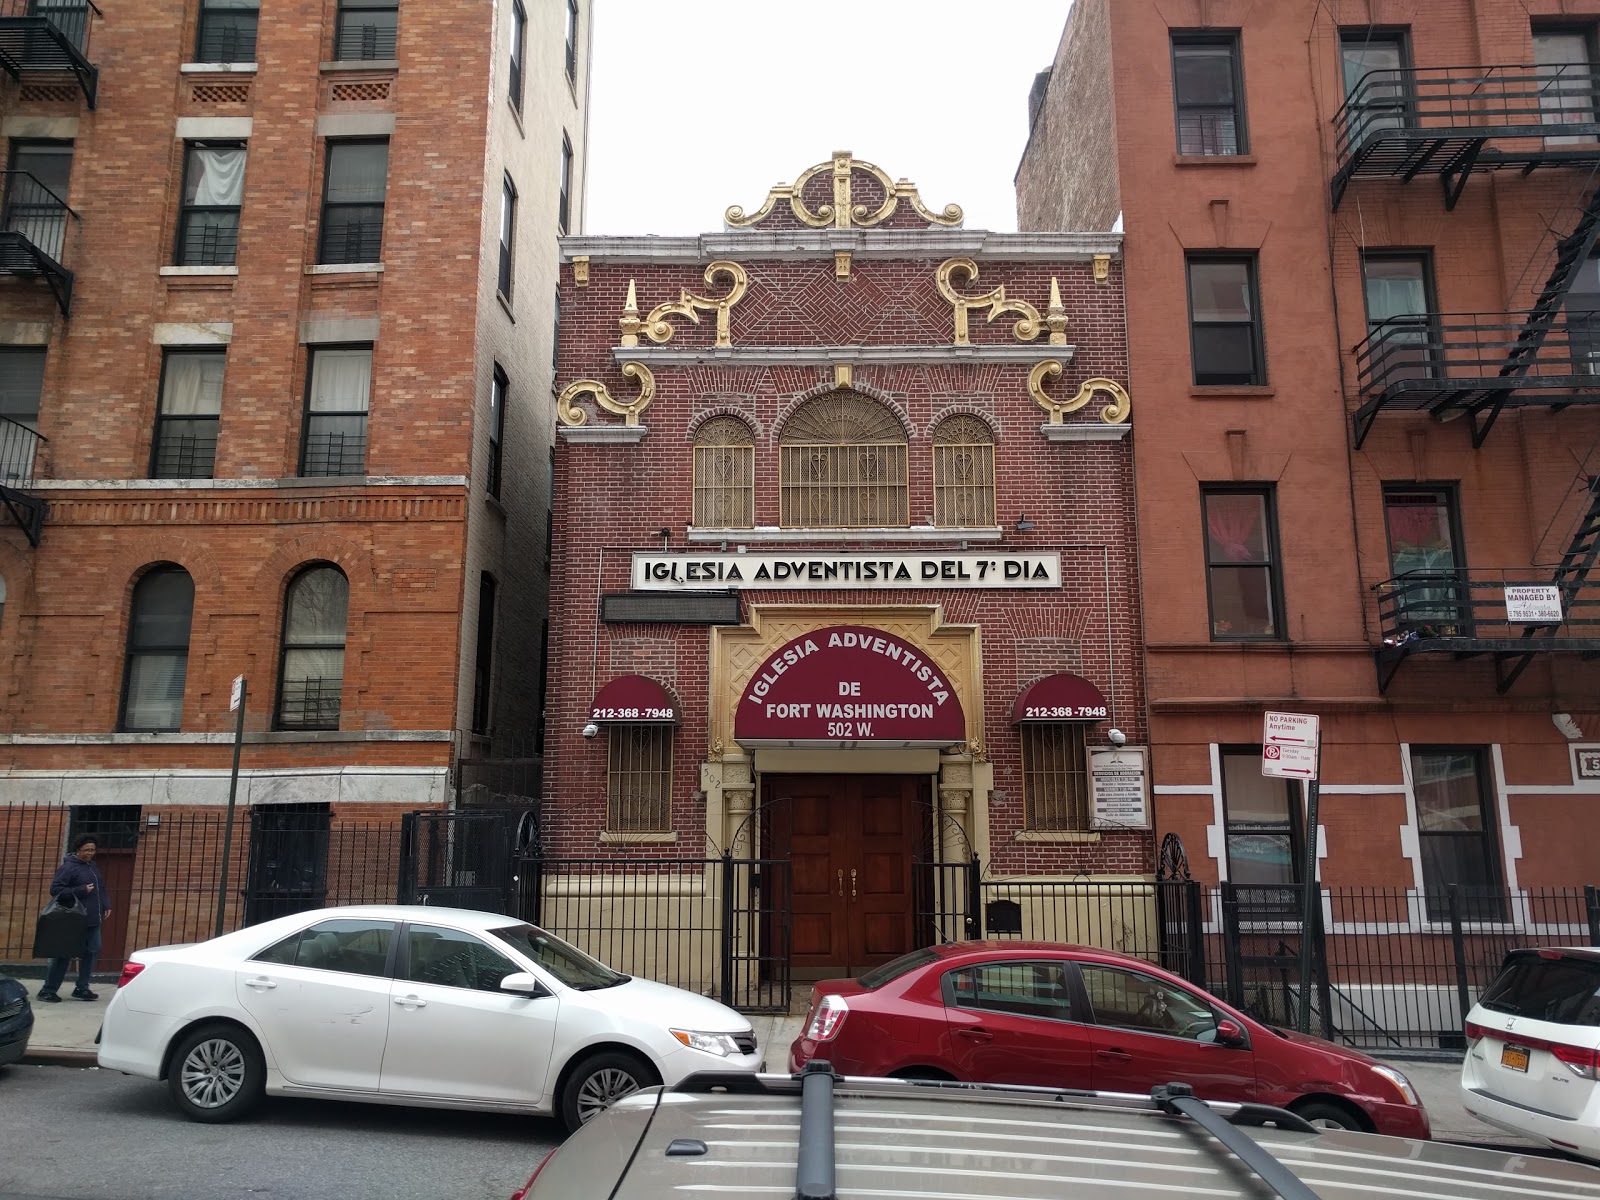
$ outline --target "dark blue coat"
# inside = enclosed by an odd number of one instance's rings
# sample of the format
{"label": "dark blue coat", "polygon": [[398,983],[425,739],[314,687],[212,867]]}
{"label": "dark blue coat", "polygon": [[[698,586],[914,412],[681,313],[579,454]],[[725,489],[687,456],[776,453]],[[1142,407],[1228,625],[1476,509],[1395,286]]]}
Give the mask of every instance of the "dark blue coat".
{"label": "dark blue coat", "polygon": [[[74,854],[68,854],[56,872],[51,882],[50,893],[54,898],[69,891],[84,908],[88,918],[87,925],[91,927],[101,925],[104,911],[109,905],[103,878],[93,864],[83,862]],[[94,891],[88,891],[89,884],[94,885]]]}

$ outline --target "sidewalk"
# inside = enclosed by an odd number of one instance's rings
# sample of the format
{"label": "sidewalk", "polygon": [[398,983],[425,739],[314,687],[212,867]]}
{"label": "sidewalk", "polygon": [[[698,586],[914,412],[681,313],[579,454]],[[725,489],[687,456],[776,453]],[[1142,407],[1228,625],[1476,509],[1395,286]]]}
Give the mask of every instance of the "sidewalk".
{"label": "sidewalk", "polygon": [[105,1009],[116,986],[115,980],[95,982],[94,989],[100,998],[93,1002],[70,998],[70,988],[63,988],[61,1003],[54,1004],[39,1002],[37,992],[41,979],[17,977],[28,989],[35,1021],[27,1052],[22,1061],[28,1063],[73,1066],[96,1066],[97,1048],[95,1042]]}

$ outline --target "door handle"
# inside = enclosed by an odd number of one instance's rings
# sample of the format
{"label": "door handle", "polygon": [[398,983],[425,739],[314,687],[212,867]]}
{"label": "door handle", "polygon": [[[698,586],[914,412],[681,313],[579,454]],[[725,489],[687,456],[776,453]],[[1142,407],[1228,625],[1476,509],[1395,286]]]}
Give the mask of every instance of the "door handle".
{"label": "door handle", "polygon": [[852,867],[850,871],[851,885],[851,898],[855,899],[857,895],[857,869]]}
{"label": "door handle", "polygon": [[260,977],[255,979],[245,980],[246,986],[260,990],[269,990],[274,989],[279,985],[274,981],[264,977]]}
{"label": "door handle", "polygon": [[393,1003],[400,1006],[408,1008],[417,1008],[426,1007],[427,1002],[419,997],[412,995],[403,997],[394,997]]}
{"label": "door handle", "polygon": [[1097,1051],[1096,1056],[1097,1058],[1109,1061],[1123,1063],[1131,1061],[1133,1057],[1131,1053],[1115,1048]]}
{"label": "door handle", "polygon": [[957,1035],[973,1041],[986,1042],[993,1040],[993,1034],[982,1027],[971,1027],[969,1028],[961,1028],[956,1030]]}
{"label": "door handle", "polygon": [[837,895],[842,899],[844,895],[843,884],[843,878],[844,872],[841,867],[837,872]]}

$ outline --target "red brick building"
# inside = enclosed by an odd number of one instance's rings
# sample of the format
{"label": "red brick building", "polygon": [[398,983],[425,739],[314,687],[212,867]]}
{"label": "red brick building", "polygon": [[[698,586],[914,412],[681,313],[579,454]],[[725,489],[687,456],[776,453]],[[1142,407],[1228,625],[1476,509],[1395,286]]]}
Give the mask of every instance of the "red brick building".
{"label": "red brick building", "polygon": [[1600,388],[1595,387],[1600,135],[1593,85],[1600,4],[1590,0],[1377,0],[1252,4],[1245,0],[1077,0],[1052,68],[1035,84],[1031,140],[1016,178],[1022,229],[1124,229],[1132,389],[1139,402],[1138,522],[1157,831],[1180,834],[1198,879],[1270,884],[1305,878],[1301,787],[1260,773],[1263,711],[1315,713],[1323,722],[1318,855],[1325,885],[1384,889],[1383,911],[1329,913],[1333,926],[1427,932],[1446,928],[1452,885],[1468,922],[1532,935],[1587,936],[1580,906],[1545,907],[1537,889],[1595,883],[1596,871],[1582,835],[1600,791],[1600,577],[1593,573],[1600,527]]}
{"label": "red brick building", "polygon": [[[756,856],[777,863],[764,873],[767,904],[792,907],[792,963],[798,974],[859,969],[932,937],[932,864],[979,858],[986,879],[1140,880],[1153,868],[1143,769],[1144,726],[1120,252],[1115,234],[999,234],[961,229],[959,207],[928,208],[911,186],[842,151],[769,195],[755,212],[730,207],[724,231],[687,238],[584,236],[562,239],[560,385],[545,826],[548,852],[565,858]],[[943,929],[961,936],[964,900],[945,898]]]}
{"label": "red brick building", "polygon": [[[588,59],[587,0],[499,0],[496,4],[190,3],[34,7],[0,6],[0,131],[10,147],[0,245],[0,419],[5,509],[0,542],[0,759],[1,904],[14,916],[60,854],[69,828],[101,830],[116,892],[149,874],[135,860],[215,861],[216,845],[171,846],[184,814],[215,811],[227,799],[234,676],[249,680],[240,798],[263,837],[238,841],[234,880],[245,891],[341,899],[326,851],[329,828],[450,801],[462,761],[536,753],[547,564],[556,234],[579,227]],[[16,954],[16,920],[0,919],[0,959]],[[371,869],[393,884],[392,837]],[[59,821],[26,810],[60,806]]]}

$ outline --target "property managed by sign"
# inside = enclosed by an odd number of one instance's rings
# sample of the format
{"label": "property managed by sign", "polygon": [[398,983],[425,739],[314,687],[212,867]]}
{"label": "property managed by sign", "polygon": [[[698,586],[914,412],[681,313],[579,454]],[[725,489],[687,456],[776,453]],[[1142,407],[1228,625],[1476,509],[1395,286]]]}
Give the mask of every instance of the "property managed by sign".
{"label": "property managed by sign", "polygon": [[735,717],[734,737],[744,745],[837,746],[861,743],[896,746],[946,746],[966,739],[966,724],[962,707],[944,673],[911,644],[879,630],[854,626],[832,626],[801,635],[772,653],[754,672],[744,687]]}
{"label": "property managed by sign", "polygon": [[1504,587],[1504,598],[1507,622],[1515,624],[1560,624],[1563,620],[1563,610],[1559,588],[1551,585],[1524,585]]}
{"label": "property managed by sign", "polygon": [[1262,772],[1264,776],[1308,780],[1316,779],[1319,736],[1319,718],[1315,715],[1273,712],[1265,713],[1263,737]]}
{"label": "property managed by sign", "polygon": [[1051,589],[1061,587],[1060,554],[984,553],[930,554],[911,552],[854,553],[788,553],[765,551],[746,553],[671,553],[637,552],[633,555],[631,586],[637,590],[775,589],[780,590],[927,588],[976,588]]}
{"label": "property managed by sign", "polygon": [[1150,828],[1150,818],[1146,780],[1144,748],[1121,747],[1115,749],[1091,751],[1089,764],[1094,828]]}

